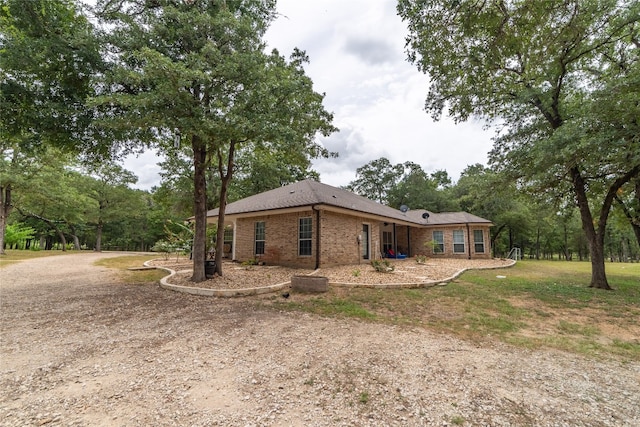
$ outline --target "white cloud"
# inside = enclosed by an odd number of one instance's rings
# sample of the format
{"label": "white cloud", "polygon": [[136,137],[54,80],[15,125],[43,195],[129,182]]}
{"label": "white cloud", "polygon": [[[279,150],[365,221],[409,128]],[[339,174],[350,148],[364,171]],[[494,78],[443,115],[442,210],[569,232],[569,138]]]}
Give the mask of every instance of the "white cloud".
{"label": "white cloud", "polygon": [[424,110],[424,102],[428,88],[428,78],[405,60],[404,48],[406,27],[396,13],[394,0],[375,1],[363,0],[317,0],[309,3],[296,0],[278,0],[278,9],[281,15],[272,25],[266,37],[270,45],[286,55],[296,47],[306,51],[311,60],[305,71],[313,79],[315,91],[326,92],[325,106],[334,113],[334,124],[342,130],[322,141],[327,148],[340,154],[339,159],[317,160],[313,166],[320,172],[322,181],[332,185],[345,185],[355,178],[355,168],[384,155],[393,163],[412,161],[419,164],[429,173],[444,168],[455,181],[467,165],[486,162],[487,154],[491,147],[491,132],[483,130],[481,124],[471,122],[456,125],[448,118],[435,123]]}
{"label": "white cloud", "polygon": [[[457,125],[445,118],[435,123],[424,110],[424,102],[428,88],[428,78],[405,60],[404,46],[407,27],[396,14],[396,0],[316,0],[312,1],[278,0],[279,17],[274,21],[266,36],[269,48],[277,48],[281,54],[287,56],[297,47],[307,52],[311,62],[305,68],[314,83],[314,90],[326,94],[325,107],[334,114],[334,123],[341,131],[320,140],[329,150],[339,152],[338,159],[320,159],[314,162],[314,168],[320,172],[322,181],[335,186],[345,185],[355,178],[355,169],[384,155],[393,163],[414,162],[420,164],[428,173],[444,168],[455,181],[467,164],[486,163],[487,153],[491,147],[492,132],[483,130],[481,124],[471,122]],[[148,188],[158,181],[156,161],[145,155],[136,161],[134,170],[140,177],[140,184]]]}
{"label": "white cloud", "polygon": [[154,186],[158,186],[160,182],[160,176],[161,168],[157,165],[162,159],[152,149],[140,154],[127,156],[124,161],[124,167],[135,174],[138,178],[138,182],[132,186],[136,188],[145,190],[149,190]]}

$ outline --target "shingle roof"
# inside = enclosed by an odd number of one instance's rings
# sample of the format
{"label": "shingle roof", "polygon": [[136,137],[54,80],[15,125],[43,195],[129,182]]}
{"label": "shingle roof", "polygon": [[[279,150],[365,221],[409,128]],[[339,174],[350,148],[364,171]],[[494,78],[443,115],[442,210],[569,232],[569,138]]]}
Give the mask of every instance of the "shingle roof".
{"label": "shingle roof", "polygon": [[[387,219],[424,225],[462,223],[472,222],[491,223],[489,221],[464,212],[444,213],[439,214],[431,213],[428,219],[421,218],[425,210],[411,211],[404,213],[399,210],[386,206],[348,191],[312,180],[304,180],[242,199],[227,205],[225,212],[226,215],[257,213],[274,210],[293,208],[316,205],[326,205],[383,217]],[[214,217],[218,215],[218,208],[206,212],[208,217]]]}
{"label": "shingle roof", "polygon": [[466,212],[448,212],[436,213],[422,209],[418,210],[409,210],[406,215],[416,221],[418,218],[422,219],[422,216],[425,212],[429,214],[428,218],[421,223],[425,225],[445,225],[456,224],[475,223],[492,224],[491,221]]}

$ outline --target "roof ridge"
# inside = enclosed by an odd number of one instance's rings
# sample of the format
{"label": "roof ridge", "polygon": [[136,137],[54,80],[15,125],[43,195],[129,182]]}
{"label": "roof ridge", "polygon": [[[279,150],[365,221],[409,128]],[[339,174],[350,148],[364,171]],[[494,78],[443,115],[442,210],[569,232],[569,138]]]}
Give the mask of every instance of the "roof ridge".
{"label": "roof ridge", "polygon": [[[464,212],[437,213],[423,209],[417,209],[410,212],[404,213],[397,209],[377,202],[343,188],[337,187],[308,178],[306,179],[285,185],[235,201],[227,205],[226,215],[230,215],[242,213],[265,212],[272,210],[304,207],[302,206],[326,205],[361,213],[375,215],[392,221],[397,220],[418,225],[427,225],[428,222],[420,214],[425,211],[429,212],[434,219],[439,217],[448,222],[446,218],[451,215],[456,216],[455,222],[466,222],[467,214],[480,220],[471,222],[491,222],[475,215]],[[216,208],[207,212],[209,216],[216,216],[220,209]]]}

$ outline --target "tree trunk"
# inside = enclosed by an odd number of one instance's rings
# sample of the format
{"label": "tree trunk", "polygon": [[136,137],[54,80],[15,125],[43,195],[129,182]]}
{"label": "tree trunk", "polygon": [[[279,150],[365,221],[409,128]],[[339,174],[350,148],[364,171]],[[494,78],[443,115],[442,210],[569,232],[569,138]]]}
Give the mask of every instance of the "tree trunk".
{"label": "tree trunk", "polygon": [[4,186],[0,186],[0,255],[5,254],[5,249],[4,251],[5,243],[6,229],[8,216],[11,210],[11,183]]}
{"label": "tree trunk", "polygon": [[101,252],[101,246],[102,234],[103,226],[102,221],[101,222],[100,220],[96,226],[96,240],[95,251],[97,252]]}
{"label": "tree trunk", "polygon": [[512,248],[513,250],[514,245],[513,240],[513,232],[510,226],[509,229],[509,233],[508,235],[509,239],[509,243],[508,252],[510,252]]}
{"label": "tree trunk", "polygon": [[63,230],[61,230],[51,222],[50,225],[52,225],[59,237],[62,245],[62,251],[65,252],[66,252],[67,249],[66,248],[67,242],[66,237],[62,231]]}
{"label": "tree trunk", "polygon": [[632,227],[634,234],[639,246],[640,244],[640,179],[636,179],[634,182],[634,189],[636,201],[636,205],[638,208],[634,214],[616,194],[615,199],[619,205],[622,209],[625,216],[629,221]]}
{"label": "tree trunk", "polygon": [[74,247],[74,250],[76,250],[80,251],[81,249],[79,239],[78,237],[74,226],[70,224],[67,224],[70,230],[70,234],[72,238]]}
{"label": "tree trunk", "polygon": [[0,213],[0,255],[4,255],[5,253],[5,248],[4,250],[5,245],[6,223],[5,215],[1,211]]}
{"label": "tree trunk", "polygon": [[226,165],[226,173],[224,169],[224,161],[220,148],[217,152],[219,173],[221,180],[220,194],[216,248],[216,253],[215,257],[216,265],[216,273],[221,276],[223,275],[222,266],[222,260],[224,244],[224,224],[227,201],[228,185],[232,178],[233,173],[235,150],[235,142],[231,141]]}
{"label": "tree trunk", "polygon": [[195,227],[192,251],[193,267],[193,274],[191,280],[195,282],[201,282],[206,280],[205,268],[206,252],[206,182],[206,164],[207,156],[206,147],[199,136],[193,135],[191,139],[192,143],[194,166],[194,207]]}
{"label": "tree trunk", "polygon": [[505,228],[505,224],[498,227],[498,228],[492,236],[490,236],[490,241],[493,254],[493,257],[497,257],[497,251],[496,242],[500,234],[503,230]]}
{"label": "tree trunk", "polygon": [[76,234],[72,234],[73,242],[74,246],[74,250],[76,250],[80,251],[81,249],[78,236]]}
{"label": "tree trunk", "polygon": [[[576,166],[570,170],[574,192],[580,213],[582,226],[586,236],[591,260],[592,272],[591,281],[589,286],[594,288],[610,290],[605,271],[604,248],[604,228],[599,227],[596,231],[594,224],[587,197],[584,180]],[[607,206],[607,214],[610,207],[611,206]],[[606,216],[604,220],[606,225]]]}
{"label": "tree trunk", "polygon": [[565,261],[569,261],[570,259],[569,255],[568,236],[568,232],[566,224],[563,224],[564,240],[564,246],[563,250],[565,259]]}
{"label": "tree trunk", "polygon": [[635,191],[636,205],[637,209],[635,215],[630,220],[631,224],[639,246],[640,246],[640,178],[636,178],[634,183]]}

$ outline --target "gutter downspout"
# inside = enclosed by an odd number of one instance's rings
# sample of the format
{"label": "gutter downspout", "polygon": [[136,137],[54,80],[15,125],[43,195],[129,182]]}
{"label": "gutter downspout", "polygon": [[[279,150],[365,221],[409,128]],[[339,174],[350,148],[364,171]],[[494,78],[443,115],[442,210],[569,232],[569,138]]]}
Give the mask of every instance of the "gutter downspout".
{"label": "gutter downspout", "polygon": [[468,246],[468,257],[469,261],[472,257],[471,250],[471,240],[469,223],[466,223],[467,232]]}
{"label": "gutter downspout", "polygon": [[397,246],[397,238],[396,231],[397,233],[396,224],[394,221],[393,226],[393,248],[394,252],[397,256],[398,253]]}
{"label": "gutter downspout", "polygon": [[320,269],[320,259],[321,239],[321,235],[320,230],[321,232],[320,221],[320,210],[314,204],[311,209],[316,212],[316,256],[315,269]]}

